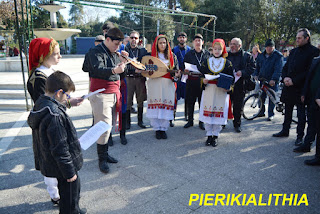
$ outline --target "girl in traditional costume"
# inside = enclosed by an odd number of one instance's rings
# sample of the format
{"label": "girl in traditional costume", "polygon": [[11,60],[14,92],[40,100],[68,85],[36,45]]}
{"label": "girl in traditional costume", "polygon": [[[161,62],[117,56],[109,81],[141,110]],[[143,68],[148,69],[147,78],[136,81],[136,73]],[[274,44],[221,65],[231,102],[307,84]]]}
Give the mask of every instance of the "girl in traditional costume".
{"label": "girl in traditional costume", "polygon": [[[149,118],[151,125],[156,132],[156,139],[167,139],[167,135],[166,132],[168,128],[170,123],[169,121],[174,119],[175,90],[174,79],[177,80],[177,78],[172,76],[178,76],[178,74],[172,74],[168,73],[161,77],[157,78],[149,78],[147,82],[147,88],[148,92],[147,97],[148,106],[146,116]],[[163,62],[167,65],[170,70],[174,69],[178,69],[178,64],[177,60],[175,56],[172,52],[168,39],[165,35],[158,35],[153,44],[152,49],[151,56],[159,58]]]}
{"label": "girl in traditional costume", "polygon": [[207,61],[202,64],[200,70],[204,74],[206,74],[206,78],[202,81],[205,85],[205,89],[202,94],[199,117],[199,120],[205,123],[206,136],[208,137],[206,143],[207,146],[212,145],[214,148],[217,144],[217,139],[221,130],[222,130],[222,125],[226,125],[228,117],[230,100],[229,95],[226,93],[231,89],[225,89],[217,86],[219,78],[214,79],[218,75],[222,73],[232,76],[232,83],[233,81],[233,70],[232,65],[230,61],[225,58],[228,56],[224,40],[220,39],[215,39],[213,42],[213,55],[207,59]]}
{"label": "girl in traditional costume", "polygon": [[[57,41],[53,39],[45,38],[37,38],[32,40],[29,46],[29,78],[27,84],[27,88],[30,95],[34,103],[36,102],[41,95],[45,94],[45,87],[47,79],[54,71],[51,66],[58,64],[61,58],[59,45]],[[58,182],[56,178],[44,177],[44,181],[47,186],[47,190],[51,198],[52,204],[57,205],[60,198],[59,191],[57,186]],[[81,104],[83,100],[82,98],[69,98],[71,99],[64,103],[69,109],[72,106],[77,106]]]}

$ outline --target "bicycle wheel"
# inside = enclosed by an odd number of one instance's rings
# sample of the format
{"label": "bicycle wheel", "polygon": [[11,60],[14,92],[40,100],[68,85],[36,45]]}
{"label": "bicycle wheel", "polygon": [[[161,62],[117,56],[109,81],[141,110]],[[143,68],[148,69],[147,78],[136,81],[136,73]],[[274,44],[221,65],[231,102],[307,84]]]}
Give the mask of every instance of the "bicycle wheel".
{"label": "bicycle wheel", "polygon": [[248,120],[252,120],[258,116],[262,109],[262,100],[258,93],[254,94],[252,94],[247,97],[244,101],[243,110],[242,114],[244,118]]}

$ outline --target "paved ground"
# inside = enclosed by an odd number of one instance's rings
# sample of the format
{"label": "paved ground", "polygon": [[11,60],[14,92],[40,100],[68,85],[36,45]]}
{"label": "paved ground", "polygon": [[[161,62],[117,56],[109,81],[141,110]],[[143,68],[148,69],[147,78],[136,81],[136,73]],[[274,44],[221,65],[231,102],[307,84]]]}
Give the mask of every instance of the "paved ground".
{"label": "paved ground", "polygon": [[[118,134],[114,134],[115,144],[110,150],[110,154],[119,159],[119,164],[110,164],[111,170],[109,174],[103,174],[99,171],[95,145],[83,152],[85,161],[80,173],[82,187],[80,205],[87,208],[88,213],[171,213],[175,214],[182,213],[319,213],[320,204],[319,181],[320,172],[318,167],[309,167],[304,165],[303,161],[314,156],[314,147],[310,153],[300,155],[292,152],[295,136],[294,126],[291,130],[289,138],[275,139],[270,136],[281,128],[282,116],[277,114],[274,121],[268,123],[265,118],[260,118],[253,121],[243,121],[243,132],[239,134],[234,132],[230,122],[219,138],[219,145],[215,148],[204,146],[205,139],[205,133],[196,126],[184,130],[183,105],[180,100],[175,127],[168,129],[168,140],[157,140],[151,128],[145,129],[138,128],[135,114],[132,115],[133,124],[131,129],[127,132],[128,146],[121,145]],[[31,131],[25,121],[28,113],[20,111],[9,111],[1,110],[0,115],[0,213],[58,213],[58,209],[52,206],[40,173],[34,170]],[[298,194],[299,200],[303,193],[308,196],[308,206],[289,206],[287,201],[283,207],[281,198],[277,207],[273,200],[270,206],[256,206],[252,203],[248,206],[220,206],[201,206],[198,201],[189,206],[190,194],[248,194],[256,194],[257,202],[259,195],[263,194],[262,202],[266,202],[270,194]],[[91,125],[92,121],[90,103],[86,101],[79,107],[70,109],[69,112],[80,137]],[[80,60],[75,60],[77,69],[69,71],[75,74],[72,78],[83,75],[78,69]],[[196,125],[198,116],[198,110],[196,116]],[[150,123],[145,117],[145,123]]]}

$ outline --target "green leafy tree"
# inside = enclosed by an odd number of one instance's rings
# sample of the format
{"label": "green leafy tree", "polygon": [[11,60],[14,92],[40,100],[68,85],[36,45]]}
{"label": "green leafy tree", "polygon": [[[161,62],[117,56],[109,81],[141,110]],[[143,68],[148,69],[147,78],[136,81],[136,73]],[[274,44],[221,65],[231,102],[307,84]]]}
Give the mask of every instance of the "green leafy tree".
{"label": "green leafy tree", "polygon": [[83,7],[80,3],[80,1],[78,0],[73,0],[73,4],[70,9],[69,13],[70,17],[69,22],[70,22],[70,26],[79,26],[83,24],[84,24],[82,18],[84,14]]}

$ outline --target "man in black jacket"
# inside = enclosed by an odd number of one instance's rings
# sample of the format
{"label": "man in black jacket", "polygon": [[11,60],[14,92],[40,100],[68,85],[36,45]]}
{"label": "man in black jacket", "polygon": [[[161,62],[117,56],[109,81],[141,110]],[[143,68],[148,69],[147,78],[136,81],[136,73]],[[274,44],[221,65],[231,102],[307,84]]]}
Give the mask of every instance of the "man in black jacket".
{"label": "man in black jacket", "polygon": [[[312,125],[316,134],[316,151],[315,158],[311,160],[307,160],[306,159],[305,164],[310,165],[320,165],[320,106],[317,102],[317,99],[319,102],[320,96],[320,85],[319,87],[320,79],[320,56],[315,58],[314,59],[310,68],[310,70],[306,79],[301,99],[301,101],[305,103],[310,106],[312,120]],[[304,150],[310,149],[311,144],[307,145],[303,144],[301,150],[306,149]],[[308,124],[309,127],[311,124]]]}
{"label": "man in black jacket", "polygon": [[250,78],[255,69],[255,65],[254,61],[252,57],[249,53],[242,50],[242,42],[240,38],[233,38],[231,41],[227,59],[231,61],[233,66],[236,78],[239,78],[235,83],[233,92],[230,97],[233,105],[233,112],[234,118],[233,122],[234,128],[237,133],[241,132],[241,113],[243,109],[243,102],[245,95],[244,84],[245,80]]}
{"label": "man in black jacket", "polygon": [[80,189],[80,179],[78,173],[83,164],[83,159],[80,145],[75,128],[70,118],[66,112],[66,108],[62,103],[70,99],[70,92],[75,91],[75,86],[69,76],[59,71],[57,71],[48,77],[46,84],[46,92],[36,101],[35,105],[28,118],[28,125],[32,128],[33,146],[35,165],[36,170],[40,170],[43,175],[47,177],[53,177],[57,178],[60,197],[59,208],[61,213],[84,213],[87,211],[79,209]]}
{"label": "man in black jacket", "polygon": [[[185,124],[184,128],[188,128],[192,126],[193,126],[194,114],[194,106],[197,99],[198,99],[199,109],[200,107],[202,93],[201,84],[201,72],[199,76],[199,74],[192,74],[192,71],[191,71],[186,82],[186,95],[185,99],[187,106],[188,112],[187,110],[188,116],[188,122],[189,123]],[[203,40],[203,36],[200,34],[196,34],[193,40],[193,47],[195,48],[186,53],[184,60],[183,67],[180,69],[187,71],[189,70],[185,70],[185,68],[184,63],[188,63],[200,67],[203,62],[209,58],[210,54],[210,53],[202,48],[204,42]],[[199,125],[200,129],[205,130],[205,128],[203,122],[199,121]]]}
{"label": "man in black jacket", "polygon": [[[85,72],[89,72],[90,82],[90,91],[95,91],[99,89],[105,88],[106,90],[92,96],[89,99],[92,109],[94,117],[94,123],[97,123],[102,120],[110,125],[116,124],[117,114],[120,114],[121,101],[120,90],[120,75],[125,71],[125,60],[119,57],[117,51],[124,37],[123,33],[117,28],[111,28],[105,35],[106,39],[101,44],[90,49],[88,53],[86,54],[82,69]],[[99,167],[101,172],[106,173],[110,171],[107,163],[115,163],[119,162],[108,154],[108,142],[111,131],[107,131],[97,140],[97,151],[99,159]]]}
{"label": "man in black jacket", "polygon": [[[301,145],[303,141],[304,132],[306,121],[306,111],[305,104],[302,103],[300,98],[302,93],[303,86],[313,58],[319,55],[319,49],[311,45],[310,40],[310,33],[307,28],[303,28],[298,30],[296,38],[296,42],[298,47],[293,49],[290,53],[287,62],[283,68],[282,75],[282,80],[284,84],[281,96],[281,101],[285,103],[285,112],[284,121],[282,129],[279,133],[273,134],[274,137],[289,137],[289,131],[292,119],[292,113],[295,104],[297,107],[298,124],[297,129],[297,138],[294,145],[298,146]],[[309,124],[307,134],[304,140],[304,144],[308,145],[314,140],[315,136],[314,129]],[[310,114],[310,108],[308,108],[308,124],[312,119]],[[308,150],[308,148],[303,148],[304,152]]]}
{"label": "man in black jacket", "polygon": [[[316,134],[317,119],[316,118],[318,109],[319,109],[315,101],[316,97],[316,94],[319,88],[320,78],[320,57],[315,57],[311,65],[309,72],[306,78],[306,79],[302,93],[301,100],[301,102],[307,105],[308,126],[307,130],[307,134],[306,134],[304,143],[300,146],[294,149],[294,152],[310,152],[310,149],[311,145],[315,138]],[[320,156],[320,154],[317,155]]]}
{"label": "man in black jacket", "polygon": [[[143,122],[143,103],[147,98],[145,81],[147,79],[140,74],[135,72],[136,69],[131,65],[128,65],[128,71],[126,76],[128,96],[127,97],[127,116],[126,114],[127,120],[127,129],[130,129],[131,125],[131,120],[130,113],[133,103],[133,99],[134,93],[136,93],[136,97],[138,109],[138,126],[142,128],[146,128]],[[132,31],[130,34],[129,41],[124,50],[129,53],[129,57],[135,59],[141,63],[142,56],[149,55],[146,49],[138,47],[139,39],[140,34],[136,31]]]}

